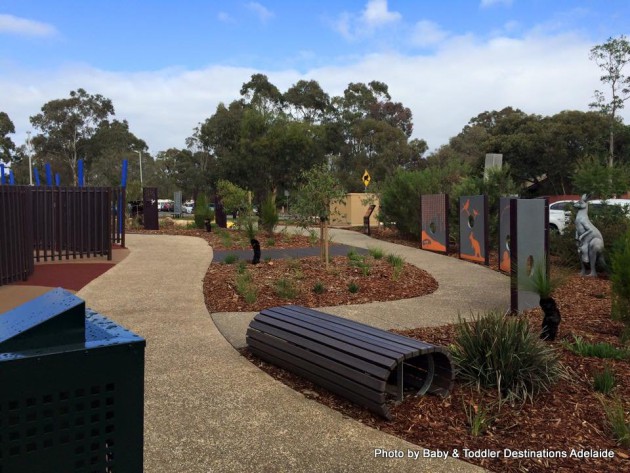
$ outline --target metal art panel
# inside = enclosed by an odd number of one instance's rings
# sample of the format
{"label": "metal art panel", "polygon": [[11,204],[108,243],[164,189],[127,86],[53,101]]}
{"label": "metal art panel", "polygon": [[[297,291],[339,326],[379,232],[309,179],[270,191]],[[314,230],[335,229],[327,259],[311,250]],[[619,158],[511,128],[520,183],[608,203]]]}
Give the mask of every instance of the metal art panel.
{"label": "metal art panel", "polygon": [[489,262],[488,218],[487,195],[478,195],[476,196],[460,196],[459,201],[459,226],[460,230],[459,247],[459,257],[470,261],[482,263],[488,266]]}
{"label": "metal art panel", "polygon": [[548,203],[546,199],[513,199],[510,203],[511,225],[511,244],[512,248],[511,259],[512,270],[511,275],[511,312],[519,312],[539,305],[539,295],[524,288],[524,283],[531,275],[537,264],[547,264],[546,270],[548,271]]}
{"label": "metal art panel", "polygon": [[510,201],[514,198],[508,197],[501,197],[499,205],[499,239],[498,246],[499,268],[502,271],[509,274],[511,270],[511,256],[510,233]]}
{"label": "metal art panel", "polygon": [[432,195],[421,195],[421,248],[423,249],[437,252],[448,253],[449,234],[448,215],[448,194],[434,194]]}
{"label": "metal art panel", "polygon": [[[0,464],[0,472],[27,472],[31,473],[64,472],[82,473],[124,471],[143,471],[143,412],[144,390],[144,340],[108,319],[88,309],[84,311],[81,324],[83,332],[81,340],[65,340],[63,334],[76,329],[74,320],[68,324],[56,324],[57,339],[43,339],[38,336],[15,351],[8,351],[13,337],[0,343]],[[67,306],[74,312],[85,303],[69,292],[56,289],[52,303],[50,297],[41,299],[41,307],[48,305],[51,311],[46,323],[56,318],[65,319],[62,307]],[[41,334],[43,326],[35,324],[32,328],[19,327],[24,336]],[[6,313],[3,317],[29,310],[33,307],[23,305]]]}
{"label": "metal art panel", "polygon": [[181,216],[182,212],[182,191],[176,191],[174,194],[174,215],[177,216]]}
{"label": "metal art panel", "polygon": [[158,209],[158,190],[154,187],[145,187],[143,190],[143,208],[144,228],[148,230],[159,230]]}

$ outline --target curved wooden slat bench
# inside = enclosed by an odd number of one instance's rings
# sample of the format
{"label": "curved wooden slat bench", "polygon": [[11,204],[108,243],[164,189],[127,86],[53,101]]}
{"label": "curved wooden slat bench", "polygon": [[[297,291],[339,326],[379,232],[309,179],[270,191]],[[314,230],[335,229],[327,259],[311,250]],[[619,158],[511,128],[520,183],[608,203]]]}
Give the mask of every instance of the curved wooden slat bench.
{"label": "curved wooden slat bench", "polygon": [[449,353],[446,349],[372,327],[367,325],[300,306],[283,306],[266,309],[257,314],[249,325],[246,339],[250,351],[260,358],[306,378],[327,389],[386,418],[391,418],[386,403],[391,396],[401,401],[405,390],[413,388],[419,394],[431,393],[446,396],[452,388],[454,376]]}

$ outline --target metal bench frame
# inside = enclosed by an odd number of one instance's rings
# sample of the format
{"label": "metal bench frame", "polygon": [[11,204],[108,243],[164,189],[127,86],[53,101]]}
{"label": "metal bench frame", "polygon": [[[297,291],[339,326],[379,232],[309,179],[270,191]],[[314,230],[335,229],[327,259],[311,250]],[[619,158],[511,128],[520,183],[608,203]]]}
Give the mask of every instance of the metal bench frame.
{"label": "metal bench frame", "polygon": [[251,352],[262,359],[304,377],[329,390],[386,418],[391,418],[386,402],[393,397],[398,401],[402,401],[405,390],[413,388],[417,395],[432,394],[446,396],[452,388],[454,375],[450,355],[446,349],[379,329],[357,322],[299,306],[282,306],[263,310],[253,318],[247,331],[247,343]]}

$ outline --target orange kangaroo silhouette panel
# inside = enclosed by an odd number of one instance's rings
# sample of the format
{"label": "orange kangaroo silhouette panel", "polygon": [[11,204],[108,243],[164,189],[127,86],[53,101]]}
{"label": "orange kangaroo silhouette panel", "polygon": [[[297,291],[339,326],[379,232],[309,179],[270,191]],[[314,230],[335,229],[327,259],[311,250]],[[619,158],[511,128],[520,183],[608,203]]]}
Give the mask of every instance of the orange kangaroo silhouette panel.
{"label": "orange kangaroo silhouette panel", "polygon": [[462,253],[461,256],[464,259],[477,262],[485,262],[485,257],[481,253],[481,246],[478,240],[474,237],[474,233],[471,231],[468,238],[473,250],[473,254],[468,254]]}
{"label": "orange kangaroo silhouette panel", "polygon": [[423,230],[421,237],[421,248],[429,250],[446,252],[446,246],[441,243],[433,239]]}
{"label": "orange kangaroo silhouette panel", "polygon": [[508,274],[511,270],[510,252],[507,250],[508,249],[504,250],[500,261],[500,270],[504,272],[508,272]]}

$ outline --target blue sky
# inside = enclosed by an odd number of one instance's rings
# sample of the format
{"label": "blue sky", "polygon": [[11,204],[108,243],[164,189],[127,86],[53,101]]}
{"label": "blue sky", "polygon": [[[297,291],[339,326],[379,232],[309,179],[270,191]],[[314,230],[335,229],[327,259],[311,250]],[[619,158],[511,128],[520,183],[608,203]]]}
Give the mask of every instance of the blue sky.
{"label": "blue sky", "polygon": [[[181,147],[199,122],[212,115],[218,103],[236,99],[241,85],[255,72],[263,72],[283,91],[301,79],[317,79],[329,94],[340,94],[349,82],[380,80],[386,82],[394,99],[413,109],[416,137],[426,139],[433,150],[443,144],[479,112],[511,105],[530,113],[553,114],[565,109],[586,110],[599,83],[599,71],[588,58],[589,49],[611,36],[630,35],[630,3],[626,0],[471,0],[463,1],[418,0],[284,1],[279,0],[239,1],[136,1],[0,0],[0,110],[7,112],[16,125],[15,143],[22,144],[30,126],[28,120],[48,100],[65,97],[79,86],[112,99],[119,119],[128,119],[132,131],[147,142],[152,153],[172,147]],[[627,108],[622,116],[629,121]]]}

